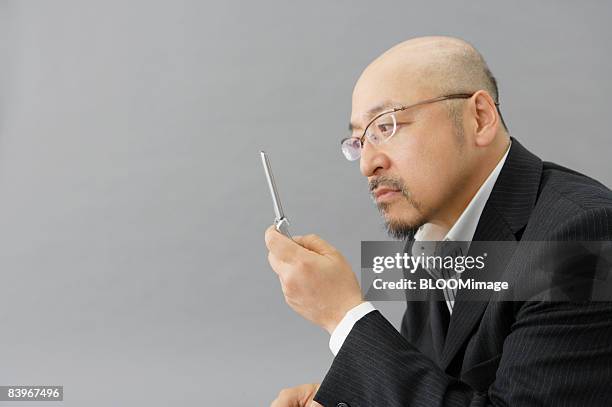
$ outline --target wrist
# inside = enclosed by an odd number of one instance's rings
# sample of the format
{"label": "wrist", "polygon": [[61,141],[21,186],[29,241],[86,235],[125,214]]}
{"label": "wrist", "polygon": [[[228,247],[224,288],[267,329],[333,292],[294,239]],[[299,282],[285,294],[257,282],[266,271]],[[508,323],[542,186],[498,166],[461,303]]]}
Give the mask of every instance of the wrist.
{"label": "wrist", "polygon": [[356,307],[366,302],[360,298],[360,299],[350,303],[345,306],[330,319],[327,323],[322,326],[330,335],[332,335],[336,328],[349,312]]}

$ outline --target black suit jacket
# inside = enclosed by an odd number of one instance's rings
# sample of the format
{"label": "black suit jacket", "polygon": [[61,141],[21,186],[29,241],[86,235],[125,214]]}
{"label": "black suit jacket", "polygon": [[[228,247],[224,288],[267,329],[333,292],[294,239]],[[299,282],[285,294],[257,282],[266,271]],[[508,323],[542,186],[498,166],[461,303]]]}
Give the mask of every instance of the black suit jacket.
{"label": "black suit jacket", "polygon": [[[443,328],[436,302],[408,302],[400,333],[377,311],[371,312],[356,323],[333,362],[314,399],[326,407],[401,406],[595,406],[612,405],[612,304],[608,302],[555,302],[530,299],[526,301],[466,301],[461,290],[456,300],[445,340],[441,338]],[[475,232],[474,241],[523,241],[612,240],[612,192],[600,183],[576,172],[552,163],[543,162],[513,139],[508,156],[484,209]],[[530,279],[525,259],[529,254],[512,251],[500,260],[504,266],[504,280]]]}

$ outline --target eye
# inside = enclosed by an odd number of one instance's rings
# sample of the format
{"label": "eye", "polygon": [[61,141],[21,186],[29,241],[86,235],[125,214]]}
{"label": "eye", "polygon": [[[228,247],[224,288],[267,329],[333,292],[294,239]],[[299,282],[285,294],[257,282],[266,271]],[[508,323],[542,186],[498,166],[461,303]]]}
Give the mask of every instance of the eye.
{"label": "eye", "polygon": [[396,125],[396,121],[394,115],[390,114],[386,114],[377,119],[372,125],[374,133],[377,133],[380,138],[385,139],[391,136],[395,129]]}
{"label": "eye", "polygon": [[388,135],[393,131],[393,127],[394,127],[392,123],[382,123],[377,125],[379,132],[383,135]]}

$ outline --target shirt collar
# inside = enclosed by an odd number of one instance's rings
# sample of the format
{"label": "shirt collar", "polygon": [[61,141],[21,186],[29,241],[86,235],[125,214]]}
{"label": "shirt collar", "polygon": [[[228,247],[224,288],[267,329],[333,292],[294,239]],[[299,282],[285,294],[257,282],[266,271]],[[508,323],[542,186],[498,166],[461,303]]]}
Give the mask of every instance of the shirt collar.
{"label": "shirt collar", "polygon": [[414,237],[415,241],[432,241],[437,240],[468,241],[472,240],[482,213],[501,170],[506,160],[510,149],[509,145],[504,155],[484,182],[474,196],[450,230],[447,230],[440,226],[429,223],[422,225],[416,232]]}

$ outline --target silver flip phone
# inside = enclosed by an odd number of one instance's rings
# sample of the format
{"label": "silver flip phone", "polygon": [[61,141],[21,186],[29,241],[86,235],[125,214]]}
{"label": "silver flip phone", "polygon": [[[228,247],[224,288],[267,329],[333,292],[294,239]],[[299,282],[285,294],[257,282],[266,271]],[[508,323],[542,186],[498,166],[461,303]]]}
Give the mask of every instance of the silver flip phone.
{"label": "silver flip phone", "polygon": [[260,154],[266,177],[273,203],[276,218],[275,218],[274,222],[276,229],[287,237],[291,238],[288,228],[289,221],[284,215],[279,195],[276,186],[268,158],[265,152],[261,150]]}

